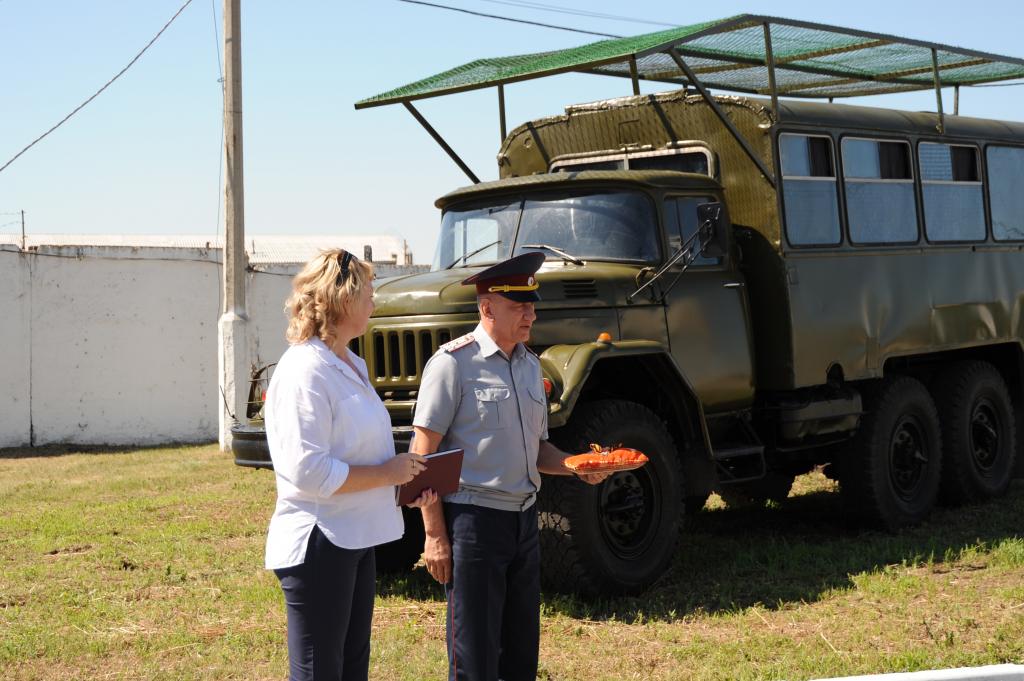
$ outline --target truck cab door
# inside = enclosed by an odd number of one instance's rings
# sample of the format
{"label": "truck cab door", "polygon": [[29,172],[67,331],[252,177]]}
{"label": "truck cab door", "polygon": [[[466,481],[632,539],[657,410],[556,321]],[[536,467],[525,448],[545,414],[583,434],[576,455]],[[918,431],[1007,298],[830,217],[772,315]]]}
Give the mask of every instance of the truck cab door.
{"label": "truck cab door", "polygon": [[[689,379],[707,412],[712,413],[747,407],[753,402],[754,388],[751,339],[745,281],[734,260],[731,248],[726,248],[726,255],[716,258],[699,256],[670,290],[665,301],[666,324],[672,354]],[[662,208],[669,255],[674,252],[698,229],[697,206],[718,200],[711,196],[666,196]],[[731,246],[731,228],[724,219],[720,228],[727,231],[727,242]],[[680,267],[664,275],[665,285],[673,280]]]}

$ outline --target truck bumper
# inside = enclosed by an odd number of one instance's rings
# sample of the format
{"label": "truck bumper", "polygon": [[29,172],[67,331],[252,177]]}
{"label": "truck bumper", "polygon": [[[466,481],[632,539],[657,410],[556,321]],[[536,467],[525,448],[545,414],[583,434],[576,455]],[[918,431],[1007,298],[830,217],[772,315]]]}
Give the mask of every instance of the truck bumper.
{"label": "truck bumper", "polygon": [[[254,468],[272,468],[272,462],[267,442],[265,429],[261,426],[241,425],[236,425],[231,428],[232,436],[232,452],[235,464],[240,466]],[[412,439],[413,431],[412,426],[399,426],[392,429],[396,452],[401,453],[408,451]]]}

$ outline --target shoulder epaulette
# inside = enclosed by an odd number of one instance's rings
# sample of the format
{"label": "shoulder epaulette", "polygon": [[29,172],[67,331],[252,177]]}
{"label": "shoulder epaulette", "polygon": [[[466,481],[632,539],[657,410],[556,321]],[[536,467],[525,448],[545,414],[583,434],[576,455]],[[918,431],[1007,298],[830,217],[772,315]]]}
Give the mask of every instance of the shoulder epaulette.
{"label": "shoulder epaulette", "polygon": [[472,333],[468,333],[462,336],[461,336],[439,346],[439,350],[451,353],[470,344],[474,341],[474,337]]}

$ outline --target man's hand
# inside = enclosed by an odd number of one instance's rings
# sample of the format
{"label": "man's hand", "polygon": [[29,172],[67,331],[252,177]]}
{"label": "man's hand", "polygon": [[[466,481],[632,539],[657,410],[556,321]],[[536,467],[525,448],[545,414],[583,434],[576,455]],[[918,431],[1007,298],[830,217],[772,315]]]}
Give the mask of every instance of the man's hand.
{"label": "man's hand", "polygon": [[610,472],[598,472],[594,473],[576,473],[577,477],[588,484],[593,485],[598,485],[613,474]]}
{"label": "man's hand", "polygon": [[542,440],[539,447],[537,468],[541,473],[566,476],[574,475],[588,484],[595,485],[599,484],[612,474],[608,472],[578,473],[573,471],[564,464],[568,455],[546,440]]}
{"label": "man's hand", "polygon": [[452,573],[452,552],[449,539],[446,531],[435,535],[427,535],[424,550],[424,561],[428,571],[435,580],[442,584],[446,584],[451,581]]}
{"label": "man's hand", "polygon": [[[442,584],[446,584],[452,580],[452,551],[444,516],[443,504],[438,503],[437,495],[431,490],[426,490],[414,504],[423,500],[429,492],[432,496],[432,501],[419,505],[423,518],[425,534],[424,559],[428,571],[432,577]],[[436,452],[442,439],[442,434],[415,425],[414,429],[415,435],[410,450],[422,455]]]}
{"label": "man's hand", "polygon": [[437,493],[431,488],[425,488],[419,496],[407,505],[407,507],[414,508],[423,508],[435,504],[439,499]]}

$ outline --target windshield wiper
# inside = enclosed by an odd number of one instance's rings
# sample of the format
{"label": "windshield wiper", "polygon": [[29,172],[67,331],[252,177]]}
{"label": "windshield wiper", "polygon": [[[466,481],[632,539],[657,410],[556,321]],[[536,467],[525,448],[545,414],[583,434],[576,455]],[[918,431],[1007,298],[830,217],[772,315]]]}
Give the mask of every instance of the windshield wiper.
{"label": "windshield wiper", "polygon": [[579,258],[568,253],[560,249],[547,244],[523,244],[520,248],[541,249],[551,251],[565,260],[572,263],[580,266],[585,265],[584,261]]}
{"label": "windshield wiper", "polygon": [[663,305],[668,294],[678,281],[684,272],[699,258],[705,253],[706,240],[700,240],[706,226],[710,224],[710,220],[700,226],[690,237],[685,240],[667,262],[654,273],[652,277],[627,297],[627,303],[631,303],[638,294],[648,288],[678,262],[682,261],[682,267],[670,284],[662,291],[659,302]]}
{"label": "windshield wiper", "polygon": [[445,270],[450,269],[460,262],[461,262],[475,255],[492,246],[502,243],[502,240],[499,239],[478,248],[467,254],[461,256],[444,268]]}

